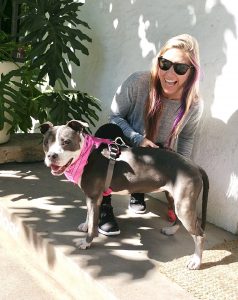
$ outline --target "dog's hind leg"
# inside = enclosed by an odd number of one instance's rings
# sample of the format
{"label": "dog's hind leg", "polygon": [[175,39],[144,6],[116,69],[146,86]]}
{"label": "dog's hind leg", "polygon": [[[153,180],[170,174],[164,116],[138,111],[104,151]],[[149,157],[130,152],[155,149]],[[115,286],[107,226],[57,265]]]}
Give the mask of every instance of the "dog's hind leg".
{"label": "dog's hind leg", "polygon": [[164,227],[161,229],[161,233],[165,235],[169,235],[167,236],[173,235],[177,232],[180,226],[179,225],[177,220],[170,226]]}
{"label": "dog's hind leg", "polygon": [[[194,209],[193,204],[191,206],[186,204],[184,205],[180,205],[180,208],[177,213],[178,218],[179,218],[183,225],[191,235],[193,238],[195,245],[195,249],[194,253],[189,260],[186,266],[190,269],[199,269],[201,264],[202,259],[202,255],[204,243],[204,233],[202,229],[198,220],[197,215],[196,209]],[[190,199],[189,203],[192,203]],[[185,199],[184,202],[186,203]]]}
{"label": "dog's hind leg", "polygon": [[204,233],[202,236],[192,235],[193,239],[194,239],[195,247],[195,251],[193,255],[190,258],[187,264],[187,266],[190,270],[195,269],[199,269],[202,261],[202,256],[204,245],[205,237]]}
{"label": "dog's hind leg", "polygon": [[[195,249],[194,253],[187,264],[188,269],[199,269],[201,264],[202,259],[202,255],[204,243],[204,234],[197,217],[196,204],[198,196],[200,191],[199,183],[196,188],[195,185],[191,185],[187,184],[184,189],[178,190],[174,194],[175,211],[178,219],[179,219],[185,228],[192,236],[195,244]],[[179,227],[176,221],[171,227],[166,227],[161,230],[161,232],[167,235],[172,235],[176,233]]]}

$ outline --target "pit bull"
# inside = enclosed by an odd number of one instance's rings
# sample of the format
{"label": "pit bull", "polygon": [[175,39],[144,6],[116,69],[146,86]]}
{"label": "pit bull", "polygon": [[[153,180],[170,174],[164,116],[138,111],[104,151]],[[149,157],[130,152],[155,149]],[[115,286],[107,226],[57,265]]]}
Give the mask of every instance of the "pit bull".
{"label": "pit bull", "polygon": [[[174,200],[175,212],[179,220],[191,235],[195,244],[195,250],[187,265],[188,269],[199,269],[201,264],[205,236],[204,232],[206,221],[206,214],[208,197],[209,183],[208,176],[204,170],[178,153],[158,148],[139,147],[125,148],[121,147],[118,157],[115,161],[114,168],[111,176],[109,192],[120,194],[145,193],[166,191],[170,193]],[[71,120],[66,125],[54,126],[49,122],[40,125],[41,132],[44,136],[43,141],[43,147],[45,154],[45,162],[46,166],[51,168],[51,173],[56,176],[64,174],[70,180],[78,184],[81,189],[85,193],[87,205],[87,217],[85,222],[79,225],[79,230],[87,233],[86,238],[81,240],[78,245],[82,249],[86,249],[90,247],[94,237],[98,236],[98,230],[99,210],[103,195],[106,191],[107,187],[105,187],[110,161],[110,157],[108,147],[112,141],[95,138],[85,133],[85,129],[89,124],[76,120]],[[203,187],[202,202],[202,212],[201,225],[198,219],[196,209],[196,204]],[[175,234],[179,227],[178,222],[172,225],[174,226],[166,227],[161,230],[163,234],[170,235]]]}

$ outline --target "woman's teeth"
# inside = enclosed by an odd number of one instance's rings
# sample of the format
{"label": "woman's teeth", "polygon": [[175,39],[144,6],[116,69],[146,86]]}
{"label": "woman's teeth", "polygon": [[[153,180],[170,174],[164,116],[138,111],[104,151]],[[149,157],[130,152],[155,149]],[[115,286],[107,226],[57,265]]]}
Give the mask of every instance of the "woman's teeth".
{"label": "woman's teeth", "polygon": [[169,85],[175,85],[176,81],[172,80],[165,80],[165,82]]}

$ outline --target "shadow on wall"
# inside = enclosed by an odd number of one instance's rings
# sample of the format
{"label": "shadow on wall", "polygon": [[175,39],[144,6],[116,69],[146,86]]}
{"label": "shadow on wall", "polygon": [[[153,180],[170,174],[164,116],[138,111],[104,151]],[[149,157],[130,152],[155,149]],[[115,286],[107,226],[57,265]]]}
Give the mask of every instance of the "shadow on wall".
{"label": "shadow on wall", "polygon": [[[238,105],[235,97],[235,93],[228,93],[226,89],[231,83],[234,77],[231,73],[227,75],[226,70],[229,65],[229,59],[228,54],[229,46],[227,41],[237,40],[237,35],[235,23],[235,17],[224,7],[220,1],[215,1],[213,7],[209,8],[208,12],[204,10],[203,17],[197,22],[196,31],[201,34],[200,45],[202,66],[205,75],[201,83],[201,91],[205,106],[204,116],[199,129],[194,147],[193,159],[206,169],[210,180],[210,193],[208,209],[208,217],[209,221],[234,233],[238,233],[237,222],[237,212],[233,209],[237,206],[238,196],[238,137],[236,131],[238,119]],[[224,91],[220,94],[221,89]],[[204,29],[201,28],[204,24]]]}
{"label": "shadow on wall", "polygon": [[[151,0],[147,2],[140,0],[119,1],[93,0],[86,2],[83,11],[86,19],[91,26],[93,42],[89,49],[91,54],[84,60],[83,65],[84,73],[78,76],[77,82],[84,85],[85,89],[102,101],[103,112],[98,126],[107,121],[111,101],[117,88],[130,73],[140,70],[150,69],[153,58],[165,41],[172,36],[183,33],[188,33],[196,37],[199,42],[202,68],[201,91],[205,105],[204,115],[197,136],[194,149],[194,159],[206,169],[211,181],[211,189],[208,213],[209,220],[223,227],[233,232],[237,229],[235,224],[226,225],[225,219],[230,213],[228,212],[238,199],[238,177],[237,147],[238,139],[235,129],[237,125],[236,116],[238,107],[234,105],[227,122],[212,113],[212,108],[216,101],[220,101],[221,96],[215,94],[218,86],[218,78],[222,76],[225,80],[229,80],[223,73],[224,68],[229,64],[228,55],[229,46],[227,41],[235,41],[237,37],[235,15],[231,14],[232,4],[227,3],[226,8],[220,0],[208,1],[181,1],[177,2],[171,1]],[[229,105],[234,100],[233,95],[225,101]],[[224,86],[229,85],[225,81]]]}

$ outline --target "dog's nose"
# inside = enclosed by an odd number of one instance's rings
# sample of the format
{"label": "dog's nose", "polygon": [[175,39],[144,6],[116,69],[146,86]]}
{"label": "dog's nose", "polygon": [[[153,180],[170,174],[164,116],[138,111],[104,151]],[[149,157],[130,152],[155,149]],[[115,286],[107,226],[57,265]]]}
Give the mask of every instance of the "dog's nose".
{"label": "dog's nose", "polygon": [[47,156],[49,160],[54,160],[58,158],[58,154],[56,153],[48,153]]}

